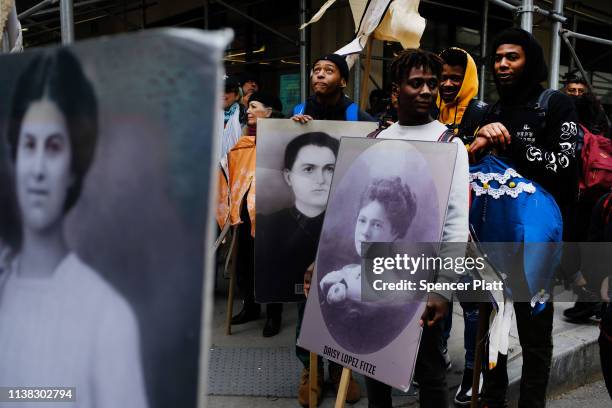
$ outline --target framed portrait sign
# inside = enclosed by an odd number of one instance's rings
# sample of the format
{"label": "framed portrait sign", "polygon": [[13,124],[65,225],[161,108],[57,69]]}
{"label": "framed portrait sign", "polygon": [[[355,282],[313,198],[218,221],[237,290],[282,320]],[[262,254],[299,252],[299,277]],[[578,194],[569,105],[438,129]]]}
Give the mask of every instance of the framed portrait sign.
{"label": "framed portrait sign", "polygon": [[[342,138],[341,142],[310,289],[298,345],[351,369],[402,390],[410,388],[421,332],[418,322],[425,308],[426,294],[423,290],[379,290],[392,272],[370,272],[366,266],[372,257],[385,253],[392,258],[406,243],[424,245],[418,252],[419,257],[436,254],[430,243],[437,243],[441,239],[457,150],[456,143],[444,143],[398,140]],[[411,281],[430,280],[432,274],[420,269],[407,275]],[[382,252],[375,247],[379,243],[388,243]]]}
{"label": "framed portrait sign", "polygon": [[339,141],[342,136],[365,137],[378,127],[376,122],[314,121],[303,124],[281,119],[267,119],[258,122],[256,178],[257,182],[255,258],[255,300],[260,303],[281,302],[298,302],[304,300],[303,279],[306,269],[314,260],[338,152]]}
{"label": "framed portrait sign", "polygon": [[216,122],[220,108],[222,56],[229,34],[174,29],[153,31],[81,42],[69,47],[37,49],[20,54],[0,56],[0,280],[0,386],[58,388],[71,391],[70,406],[110,408],[203,407],[209,318],[212,305],[212,245],[214,233],[212,187],[217,167]]}

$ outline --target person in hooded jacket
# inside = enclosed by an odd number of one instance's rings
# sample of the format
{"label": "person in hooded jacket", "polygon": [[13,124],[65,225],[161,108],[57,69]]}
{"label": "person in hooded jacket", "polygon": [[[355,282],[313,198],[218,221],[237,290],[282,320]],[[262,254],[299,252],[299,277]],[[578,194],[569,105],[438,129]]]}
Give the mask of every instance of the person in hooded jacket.
{"label": "person in hooded jacket", "polygon": [[[468,145],[473,142],[475,133],[487,112],[488,104],[474,99],[478,92],[479,84],[476,65],[471,55],[461,48],[451,47],[444,50],[439,54],[444,62],[436,105],[439,109],[438,120],[454,131],[464,144]],[[470,404],[472,393],[472,382],[475,354],[476,337],[479,317],[478,308],[478,303],[461,301],[465,329],[464,334],[465,363],[461,385],[457,390],[454,400],[455,404],[464,406]],[[452,326],[452,302],[450,302],[448,314],[444,321],[441,349],[448,369],[452,366],[448,351],[447,344]],[[461,279],[468,282],[472,280],[467,276]]]}
{"label": "person in hooded jacket", "polygon": [[440,90],[436,104],[439,111],[437,119],[455,132],[466,145],[473,141],[475,133],[484,118],[488,106],[485,102],[474,99],[478,93],[479,83],[476,65],[471,55],[461,48],[451,47],[444,50],[439,54],[444,63],[440,86]]}
{"label": "person in hooded jacket", "polygon": [[[537,182],[554,197],[566,220],[568,206],[576,196],[577,184],[574,152],[577,133],[577,118],[574,106],[568,96],[558,91],[547,91],[539,84],[547,79],[547,69],[542,48],[531,34],[519,28],[509,28],[498,35],[493,42],[491,67],[500,99],[490,109],[470,148],[472,154],[491,149],[511,160],[515,169],[523,176]],[[529,302],[514,302],[514,308],[523,356],[519,407],[544,408],[546,403],[546,391],[551,366],[553,345],[552,340],[553,307],[550,301],[540,313],[532,314]],[[485,407],[506,407],[505,397],[508,385],[507,356],[499,355],[498,364],[494,369],[485,371],[482,398]],[[548,94],[548,101],[543,103],[542,97]]]}

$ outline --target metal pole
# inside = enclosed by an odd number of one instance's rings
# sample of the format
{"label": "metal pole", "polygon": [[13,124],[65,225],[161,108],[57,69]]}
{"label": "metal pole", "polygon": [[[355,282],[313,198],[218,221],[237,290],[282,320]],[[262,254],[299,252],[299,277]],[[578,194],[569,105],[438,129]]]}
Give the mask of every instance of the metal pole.
{"label": "metal pole", "polygon": [[39,3],[30,8],[31,9],[26,10],[17,16],[21,20],[22,20],[30,16],[48,6],[57,3],[57,0],[44,0]]}
{"label": "metal pole", "polygon": [[[579,31],[578,30],[578,16],[576,15],[575,14],[572,20],[572,30],[575,32]],[[574,71],[575,67],[575,63],[573,59],[571,58],[570,57],[569,72],[570,72]],[[575,38],[571,38],[571,44],[574,49],[576,46],[576,40]]]}
{"label": "metal pole", "polygon": [[360,95],[361,73],[361,59],[359,53],[355,62],[354,68],[355,72],[353,86],[353,101],[359,101],[360,99]]}
{"label": "metal pole", "polygon": [[580,39],[597,43],[605,45],[612,45],[612,40],[605,39],[597,37],[587,35],[567,30],[563,30],[563,31],[566,36],[573,37]]}
{"label": "metal pole", "polygon": [[73,6],[73,0],[60,0],[60,11],[61,33],[62,44],[65,45],[70,44],[74,42],[74,29]]}
{"label": "metal pole", "polygon": [[[560,53],[561,40],[559,35],[559,31],[561,28],[561,23],[558,21],[551,21],[551,49],[550,60],[549,83],[549,87],[553,89],[558,89],[559,85],[559,75]],[[563,13],[563,0],[554,0],[554,13],[559,15]]]}
{"label": "metal pole", "polygon": [[267,25],[252,17],[246,13],[229,4],[222,0],[215,0],[210,3],[216,3],[237,14],[263,28],[295,45],[299,42],[289,37],[277,30]]}
{"label": "metal pole", "polygon": [[567,46],[578,68],[581,73],[583,78],[587,84],[587,86],[590,92],[593,93],[593,91],[590,80],[585,71],[574,49],[568,39],[568,30],[562,30],[560,34],[562,38]]}
{"label": "metal pole", "polygon": [[[306,57],[306,28],[299,30],[300,52],[300,99],[301,103],[305,103],[307,91],[307,72],[306,68],[307,64]],[[299,20],[301,27],[306,21],[306,0],[300,0]]]}
{"label": "metal pole", "polygon": [[507,10],[515,12],[517,9],[517,7],[502,0],[490,0],[493,4],[497,5]]}
{"label": "metal pole", "polygon": [[486,70],[487,36],[488,26],[489,4],[489,0],[483,0],[484,3],[482,20],[481,43],[481,64],[480,71],[479,94],[479,100],[484,101]]}
{"label": "metal pole", "polygon": [[522,5],[519,9],[521,16],[521,28],[529,32],[532,32],[533,20],[533,0],[523,0]]}

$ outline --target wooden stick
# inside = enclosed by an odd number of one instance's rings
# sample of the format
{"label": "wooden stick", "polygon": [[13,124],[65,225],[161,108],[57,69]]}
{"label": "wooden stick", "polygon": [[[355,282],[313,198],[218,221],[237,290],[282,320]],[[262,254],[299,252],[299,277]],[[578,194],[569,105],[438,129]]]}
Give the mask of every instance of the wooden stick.
{"label": "wooden stick", "polygon": [[479,305],[479,317],[476,344],[476,350],[473,373],[472,386],[472,391],[471,408],[478,408],[479,386],[482,363],[483,358],[485,354],[484,352],[486,343],[485,340],[488,329],[489,319],[491,308],[490,304],[486,302],[481,302]]}
{"label": "wooden stick", "polygon": [[345,406],[346,398],[351,377],[351,370],[345,367],[344,366],[342,373],[335,405],[335,408],[344,408]]}
{"label": "wooden stick", "polygon": [[365,109],[368,99],[368,95],[367,93],[369,82],[371,64],[372,48],[372,38],[371,35],[367,42],[366,49],[366,57],[363,75],[362,76],[360,95],[359,108],[363,110]]}
{"label": "wooden stick", "polygon": [[231,320],[233,312],[234,291],[236,276],[236,261],[238,248],[237,241],[238,227],[235,225],[232,229],[232,238],[225,265],[225,271],[229,266],[230,278],[228,290],[228,296],[226,316],[226,326],[225,335],[231,335]]}
{"label": "wooden stick", "polygon": [[216,240],[214,244],[213,251],[216,252],[228,233],[230,228],[230,223],[228,218],[219,236]]}
{"label": "wooden stick", "polygon": [[[309,407],[316,407],[318,403],[318,357],[317,353],[310,352],[310,356],[309,383]],[[319,392],[323,392],[321,389]]]}

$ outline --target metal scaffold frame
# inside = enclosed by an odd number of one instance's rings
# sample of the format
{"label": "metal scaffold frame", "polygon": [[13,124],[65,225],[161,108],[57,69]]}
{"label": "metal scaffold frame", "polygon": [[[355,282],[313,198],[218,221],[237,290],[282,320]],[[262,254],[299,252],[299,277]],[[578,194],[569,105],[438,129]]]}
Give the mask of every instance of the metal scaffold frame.
{"label": "metal scaffold frame", "polygon": [[[543,16],[551,21],[551,37],[549,83],[550,88],[559,88],[559,71],[561,43],[565,43],[572,57],[571,64],[576,65],[591,88],[590,79],[587,75],[575,52],[575,40],[583,40],[605,45],[612,45],[612,39],[599,38],[577,32],[576,22],[578,18],[612,26],[608,21],[575,8],[564,6],[564,0],[542,0],[551,5],[550,11],[534,4],[534,0],[483,0],[481,39],[481,57],[479,98],[484,99],[485,71],[485,59],[488,43],[488,23],[490,11],[489,5],[493,4],[511,12],[520,17],[520,27],[530,32],[533,28],[533,15],[537,14]],[[19,14],[19,19],[24,20],[34,16],[59,13],[61,40],[62,44],[69,44],[74,42],[74,8],[101,2],[105,0],[85,0],[73,4],[74,0],[43,0],[37,4]],[[307,91],[307,51],[308,43],[306,30],[299,30],[298,38],[292,38],[280,32],[260,21],[248,15],[241,10],[223,0],[203,0],[204,12],[204,27],[208,27],[208,11],[211,3],[215,3],[243,17],[283,39],[299,46],[300,72],[300,99],[304,101]],[[307,0],[299,0],[299,19],[300,25],[306,22],[307,6]],[[564,29],[561,24],[568,22],[568,18],[564,15],[564,11],[574,16],[572,30]],[[429,3],[443,7],[453,7],[442,3],[423,0],[424,3]],[[59,7],[51,8],[59,3]]]}
{"label": "metal scaffold frame", "polygon": [[[532,0],[523,0],[519,3],[511,0],[484,0],[485,4],[490,2],[514,13],[521,16],[521,27],[527,31],[531,32],[533,27],[533,14],[536,13],[544,16],[551,20],[551,42],[549,76],[549,87],[555,89],[559,87],[559,74],[561,43],[561,39],[565,43],[569,50],[572,57],[572,61],[576,64],[583,77],[588,83],[589,88],[592,90],[592,85],[575,51],[575,46],[571,44],[568,37],[584,40],[606,45],[612,45],[612,40],[582,34],[575,32],[576,22],[576,18],[574,18],[574,31],[567,30],[562,28],[562,24],[567,22],[567,17],[563,16],[564,6],[564,0],[553,0],[552,5],[552,10],[547,10],[534,5]],[[598,18],[577,10],[566,7],[565,9],[577,16],[590,19],[607,25],[611,24]],[[486,30],[487,19],[486,14],[483,17],[483,30]],[[486,34],[483,38],[483,51],[486,46]],[[481,82],[484,82],[484,69],[481,72]],[[488,12],[488,6],[484,9]]]}

